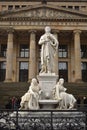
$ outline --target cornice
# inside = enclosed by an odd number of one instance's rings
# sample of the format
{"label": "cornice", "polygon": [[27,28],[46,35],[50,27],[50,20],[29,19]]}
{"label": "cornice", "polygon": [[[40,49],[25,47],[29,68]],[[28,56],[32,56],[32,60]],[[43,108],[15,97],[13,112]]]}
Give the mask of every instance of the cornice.
{"label": "cornice", "polygon": [[36,18],[22,17],[11,17],[13,18],[9,17],[11,18],[0,18],[0,21],[6,21],[4,22],[8,21],[12,22],[10,21],[16,21],[20,22],[21,21],[26,21],[24,22],[29,21],[43,21],[41,20],[45,21],[56,22],[60,21],[58,22],[87,22],[87,18],[83,18],[82,19],[80,18],[79,18],[75,19],[77,18],[73,19],[75,18],[69,19],[63,18],[59,19],[59,18],[54,19],[50,18]]}
{"label": "cornice", "polygon": [[79,11],[77,11],[66,9],[59,7],[55,6],[54,8],[53,5],[44,5],[40,4],[38,5],[32,6],[25,8],[21,8],[23,9],[15,10],[2,13],[4,12],[1,12],[0,15],[0,21],[6,21],[4,22],[9,21],[7,22],[16,21],[16,22],[19,21],[17,22],[24,21],[43,21],[41,20],[45,21],[56,22],[62,21],[60,22],[87,22],[87,14],[85,14]]}
{"label": "cornice", "polygon": [[80,11],[75,10],[71,9],[73,10],[65,8],[56,6],[54,6],[51,4],[39,4],[37,5],[30,5],[32,6],[22,8],[10,10],[0,12],[0,17],[7,16],[8,15],[12,15],[18,13],[20,13],[24,11],[30,11],[43,8],[43,9],[47,9],[48,8],[54,10],[60,11],[73,14],[81,16],[87,17],[87,13],[83,12],[79,10]]}

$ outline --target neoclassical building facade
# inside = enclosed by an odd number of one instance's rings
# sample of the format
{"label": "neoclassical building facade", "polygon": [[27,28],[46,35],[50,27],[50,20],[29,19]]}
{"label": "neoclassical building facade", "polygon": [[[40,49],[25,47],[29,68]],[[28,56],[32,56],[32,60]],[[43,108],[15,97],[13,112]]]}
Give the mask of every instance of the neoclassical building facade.
{"label": "neoclassical building facade", "polygon": [[[55,66],[56,74],[60,75],[58,76],[64,78],[66,82],[87,82],[87,28],[87,3],[85,0],[74,2],[71,0],[67,1],[59,1],[59,0],[52,2],[48,0],[48,2],[45,1],[41,2],[33,2],[25,1],[23,4],[23,1],[18,1],[14,2],[10,0],[11,1],[0,1],[0,11],[1,9],[0,16],[0,82],[26,82],[30,81],[33,77],[37,77],[39,73],[41,67],[40,66],[40,50],[41,48],[39,44],[38,46],[38,42],[42,34],[44,34],[44,30],[45,26],[50,26],[52,30],[51,31],[59,41],[58,53],[57,57],[56,62],[58,62],[57,66]],[[80,6],[77,5],[79,4]]]}

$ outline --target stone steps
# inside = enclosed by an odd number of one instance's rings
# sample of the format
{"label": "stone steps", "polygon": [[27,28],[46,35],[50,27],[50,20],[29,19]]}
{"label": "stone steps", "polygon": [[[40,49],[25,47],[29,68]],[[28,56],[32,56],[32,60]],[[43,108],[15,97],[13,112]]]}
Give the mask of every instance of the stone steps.
{"label": "stone steps", "polygon": [[[19,97],[20,98],[23,94],[24,96],[25,91],[26,93],[29,87],[29,83],[25,82],[21,82],[17,83],[18,82],[12,83],[6,83],[0,82],[0,108],[4,108],[5,105],[8,101],[9,97],[14,97],[12,96]],[[87,96],[87,83],[66,83],[63,85],[67,88],[67,92],[72,94],[76,97],[79,96],[83,96],[81,97],[86,96]]]}
{"label": "stone steps", "polygon": [[4,108],[8,101],[10,97],[12,98],[14,96],[18,98],[19,98],[27,91],[29,87],[29,83],[23,83],[25,82],[21,83],[0,83],[0,108]]}
{"label": "stone steps", "polygon": [[83,96],[81,97],[86,96],[87,96],[87,83],[65,83],[65,85],[63,85],[67,88],[67,92],[68,92],[76,96]]}

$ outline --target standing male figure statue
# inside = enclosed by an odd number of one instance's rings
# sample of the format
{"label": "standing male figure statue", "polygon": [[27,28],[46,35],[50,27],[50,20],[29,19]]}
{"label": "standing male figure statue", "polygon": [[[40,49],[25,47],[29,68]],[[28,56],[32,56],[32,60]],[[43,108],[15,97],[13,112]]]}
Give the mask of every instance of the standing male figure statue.
{"label": "standing male figure statue", "polygon": [[54,66],[55,62],[54,64],[54,58],[56,54],[56,53],[58,50],[58,42],[54,35],[49,32],[51,32],[51,28],[48,26],[46,26],[45,29],[45,34],[41,36],[40,40],[39,41],[39,45],[41,45],[41,72],[39,73],[54,73]]}

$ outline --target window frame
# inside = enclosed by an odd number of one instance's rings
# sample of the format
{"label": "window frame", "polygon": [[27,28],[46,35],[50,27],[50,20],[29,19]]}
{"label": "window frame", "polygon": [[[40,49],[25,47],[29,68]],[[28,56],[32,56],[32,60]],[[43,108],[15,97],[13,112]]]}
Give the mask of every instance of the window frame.
{"label": "window frame", "polygon": [[[68,58],[68,45],[59,45],[58,52],[58,57],[61,58]],[[65,48],[62,47],[66,46],[65,47]],[[66,50],[66,51],[65,52],[65,50]],[[67,54],[64,54],[65,53]],[[65,55],[67,56],[64,56]]]}
{"label": "window frame", "polygon": [[6,59],[7,48],[7,44],[1,44],[0,47],[0,57],[5,57]]}
{"label": "window frame", "polygon": [[[20,61],[19,64],[19,82],[27,82],[28,80],[28,74],[29,66],[29,62],[27,61]],[[26,67],[22,68],[21,67],[21,63],[27,63],[27,69]],[[23,67],[23,66],[22,65],[22,67]]]}
{"label": "window frame", "polygon": [[[19,57],[22,58],[29,58],[29,45],[27,44],[20,44]],[[23,48],[22,47],[22,46],[28,46]],[[26,55],[27,55],[27,56],[26,57]]]}
{"label": "window frame", "polygon": [[4,81],[5,80],[6,68],[6,61],[0,61],[0,81]]}
{"label": "window frame", "polygon": [[81,57],[82,59],[87,58],[87,45],[81,45]]}

